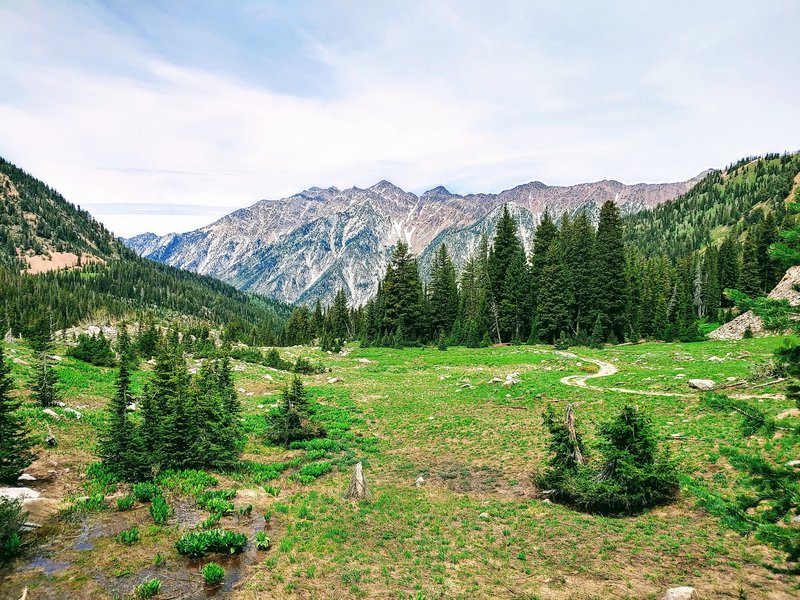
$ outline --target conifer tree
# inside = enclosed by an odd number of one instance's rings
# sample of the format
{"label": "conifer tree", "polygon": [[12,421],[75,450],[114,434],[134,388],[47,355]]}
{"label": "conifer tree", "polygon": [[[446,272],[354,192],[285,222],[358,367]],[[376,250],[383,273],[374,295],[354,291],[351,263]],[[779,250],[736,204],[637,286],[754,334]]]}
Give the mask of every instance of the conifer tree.
{"label": "conifer tree", "polygon": [[445,245],[443,243],[435,253],[431,269],[431,283],[429,289],[430,319],[430,325],[433,330],[442,332],[446,337],[451,334],[458,315],[459,305],[458,287],[456,281],[456,271]]}
{"label": "conifer tree", "polygon": [[509,212],[508,205],[504,205],[502,214],[497,223],[495,236],[488,262],[488,271],[490,282],[492,308],[497,312],[498,330],[498,342],[509,341],[513,335],[519,339],[523,309],[521,305],[525,295],[525,259],[524,250],[517,234],[517,223]]}
{"label": "conifer tree", "polygon": [[424,330],[425,311],[422,286],[415,258],[409,251],[408,245],[401,239],[395,248],[383,282],[383,299],[385,308],[382,327],[384,332],[393,336],[399,344],[409,341],[418,341],[423,334]]}
{"label": "conifer tree", "polygon": [[324,435],[324,431],[310,419],[310,407],[304,387],[299,377],[295,376],[291,383],[284,391],[277,408],[273,409],[266,417],[269,430],[268,436],[270,441],[275,444],[280,444],[288,447],[294,441],[310,439]]}
{"label": "conifer tree", "polygon": [[757,257],[757,248],[752,236],[748,236],[747,240],[743,243],[742,266],[737,284],[737,289],[742,292],[751,296],[755,296],[762,295],[763,289],[761,274]]}
{"label": "conifer tree", "polygon": [[29,428],[24,418],[18,411],[21,405],[21,401],[12,397],[13,381],[11,377],[11,367],[6,360],[3,348],[0,344],[0,481],[7,482],[15,481],[19,475],[35,459],[34,445]]}
{"label": "conifer tree", "polygon": [[41,318],[39,322],[31,336],[31,343],[36,353],[36,363],[34,369],[34,378],[32,386],[32,397],[42,407],[49,407],[62,401],[58,387],[58,377],[51,363],[50,353],[52,346],[52,336],[48,318]]}
{"label": "conifer tree", "polygon": [[619,210],[613,201],[606,201],[601,208],[594,248],[594,273],[592,278],[594,318],[599,314],[603,320],[607,336],[620,340],[624,339],[624,316],[625,300],[624,296],[625,270],[624,250]]}
{"label": "conifer tree", "polygon": [[540,276],[538,322],[542,337],[549,343],[553,343],[569,329],[570,317],[569,307],[572,303],[568,281],[568,275],[563,247],[560,240],[555,240],[549,247]]}

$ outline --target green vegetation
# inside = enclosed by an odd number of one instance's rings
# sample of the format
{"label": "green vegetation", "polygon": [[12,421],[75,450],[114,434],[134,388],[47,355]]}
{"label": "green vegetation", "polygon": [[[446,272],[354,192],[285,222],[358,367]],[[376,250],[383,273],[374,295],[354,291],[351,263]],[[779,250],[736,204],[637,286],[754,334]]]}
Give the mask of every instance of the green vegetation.
{"label": "green vegetation", "polygon": [[149,510],[151,516],[155,524],[159,525],[163,525],[174,513],[173,509],[168,504],[161,494],[153,497]]}
{"label": "green vegetation", "polygon": [[235,554],[243,551],[247,541],[247,537],[239,533],[217,529],[212,530],[186,533],[176,542],[175,547],[180,554],[194,558],[198,558],[207,553]]}
{"label": "green vegetation", "polygon": [[261,551],[265,551],[269,549],[271,545],[271,540],[264,531],[256,533],[255,541],[257,550]]}
{"label": "green vegetation", "polygon": [[323,429],[310,418],[310,406],[301,380],[296,376],[284,391],[278,406],[267,415],[267,420],[269,431],[268,435],[271,442],[277,444],[281,444],[287,447],[294,442],[308,440],[314,438],[324,437],[325,433]]}
{"label": "green vegetation", "polygon": [[208,562],[202,569],[204,580],[207,585],[213,586],[221,584],[225,576],[225,570],[219,564],[212,562]]}
{"label": "green vegetation", "polygon": [[21,505],[18,501],[12,500],[4,497],[0,497],[0,566],[9,561],[19,552],[22,545],[21,535],[23,524],[25,523],[26,515],[22,510]]}
{"label": "green vegetation", "polygon": [[118,541],[122,544],[129,545],[140,542],[140,534],[138,528],[134,526],[130,529],[121,531],[117,537]]}
{"label": "green vegetation", "polygon": [[97,366],[111,367],[116,364],[116,359],[109,340],[101,333],[92,335],[82,334],[78,336],[76,345],[68,349],[67,354],[71,356]]}
{"label": "green vegetation", "polygon": [[11,395],[14,385],[11,375],[11,367],[5,356],[2,345],[0,345],[0,481],[15,481],[20,474],[33,460],[35,456],[33,449],[34,444],[27,424],[20,411],[21,401]]}
{"label": "green vegetation", "polygon": [[135,592],[137,598],[144,599],[151,598],[159,594],[163,583],[158,579],[151,579],[137,586]]}

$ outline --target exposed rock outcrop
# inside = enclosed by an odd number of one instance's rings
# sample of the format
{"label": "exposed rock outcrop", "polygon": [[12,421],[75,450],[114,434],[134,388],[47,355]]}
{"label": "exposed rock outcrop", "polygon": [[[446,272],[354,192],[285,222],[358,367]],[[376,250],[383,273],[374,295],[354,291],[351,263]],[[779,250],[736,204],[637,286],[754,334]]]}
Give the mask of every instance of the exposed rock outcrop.
{"label": "exposed rock outcrop", "polygon": [[[708,334],[709,339],[720,340],[727,340],[742,339],[748,327],[754,336],[767,335],[771,332],[765,330],[762,319],[751,311],[747,311],[734,319]],[[800,266],[794,266],[787,270],[783,278],[770,293],[768,297],[775,300],[784,299],[788,301],[791,306],[800,306],[800,293],[794,287],[800,284]]]}

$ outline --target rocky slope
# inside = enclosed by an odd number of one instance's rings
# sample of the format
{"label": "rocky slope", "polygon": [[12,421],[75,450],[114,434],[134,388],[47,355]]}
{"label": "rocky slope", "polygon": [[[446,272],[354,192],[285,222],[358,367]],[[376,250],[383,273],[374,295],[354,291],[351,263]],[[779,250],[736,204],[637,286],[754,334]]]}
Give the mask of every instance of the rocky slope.
{"label": "rocky slope", "polygon": [[567,186],[548,186],[540,182],[529,183],[495,194],[457,195],[440,186],[417,196],[384,180],[366,189],[311,188],[286,199],[261,201],[248,208],[238,210],[205,227],[188,233],[159,236],[146,232],[125,242],[140,255],[174,266],[217,277],[244,290],[260,293],[287,302],[330,301],[338,288],[344,288],[351,300],[360,305],[374,294],[395,243],[403,238],[419,256],[423,272],[427,272],[434,250],[444,242],[460,267],[475,247],[483,230],[492,235],[501,207],[508,204],[520,224],[523,241],[529,247],[535,227],[546,208],[555,216],[587,209],[595,216],[604,201],[613,199],[625,214],[657,205],[687,192],[702,176],[678,183],[626,185],[613,180]]}

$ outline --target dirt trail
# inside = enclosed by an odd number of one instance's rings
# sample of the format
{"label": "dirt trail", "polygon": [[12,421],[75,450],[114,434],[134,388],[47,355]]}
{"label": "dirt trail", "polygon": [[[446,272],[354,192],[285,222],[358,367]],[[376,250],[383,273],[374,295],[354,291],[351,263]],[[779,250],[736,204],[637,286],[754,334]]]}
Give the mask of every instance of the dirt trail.
{"label": "dirt trail", "polygon": [[[611,376],[618,373],[619,369],[611,363],[597,359],[578,356],[569,352],[555,351],[555,354],[565,358],[573,359],[593,364],[599,368],[598,372],[590,374],[573,375],[562,377],[559,381],[565,385],[600,391],[609,391],[627,394],[666,397],[686,398],[696,396],[691,393],[667,392],[633,389],[617,387],[604,387],[590,384],[587,380]],[[728,394],[729,397],[740,399],[786,399],[784,394]]]}

